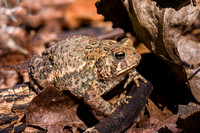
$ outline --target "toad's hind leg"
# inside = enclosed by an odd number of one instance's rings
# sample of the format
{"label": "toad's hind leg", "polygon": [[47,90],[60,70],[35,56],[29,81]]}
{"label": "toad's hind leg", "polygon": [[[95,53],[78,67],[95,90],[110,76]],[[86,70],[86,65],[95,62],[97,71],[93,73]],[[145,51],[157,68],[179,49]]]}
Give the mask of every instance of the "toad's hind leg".
{"label": "toad's hind leg", "polygon": [[31,86],[35,89],[35,91],[39,93],[44,87],[45,89],[45,85],[49,84],[53,84],[53,75],[52,66],[50,62],[45,62],[44,64],[43,59],[42,57],[41,59],[41,57],[37,55],[38,56],[34,56],[30,61],[28,69],[30,81]]}
{"label": "toad's hind leg", "polygon": [[113,104],[111,104],[103,99],[101,96],[102,95],[106,92],[107,92],[109,88],[105,88],[108,86],[106,84],[102,84],[97,82],[96,80],[91,87],[92,88],[89,88],[83,97],[85,103],[89,105],[92,108],[97,111],[98,111],[107,116],[111,115],[116,109],[118,107],[125,103],[128,103],[127,99],[129,99],[132,97],[128,96],[112,105]]}

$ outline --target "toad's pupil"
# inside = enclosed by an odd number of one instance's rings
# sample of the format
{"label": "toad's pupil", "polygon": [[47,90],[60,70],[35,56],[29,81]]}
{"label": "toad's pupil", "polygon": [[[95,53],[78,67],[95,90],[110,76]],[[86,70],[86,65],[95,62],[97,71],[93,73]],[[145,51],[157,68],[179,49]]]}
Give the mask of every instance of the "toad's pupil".
{"label": "toad's pupil", "polygon": [[120,51],[120,52],[115,53],[115,57],[117,60],[121,60],[125,58],[125,52],[124,51]]}

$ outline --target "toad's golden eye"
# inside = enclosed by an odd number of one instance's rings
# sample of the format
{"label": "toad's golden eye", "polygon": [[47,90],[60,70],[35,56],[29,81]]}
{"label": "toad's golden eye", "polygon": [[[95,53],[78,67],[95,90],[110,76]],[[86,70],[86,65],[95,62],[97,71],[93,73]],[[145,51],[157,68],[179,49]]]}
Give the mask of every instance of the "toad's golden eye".
{"label": "toad's golden eye", "polygon": [[117,60],[123,60],[125,57],[125,52],[123,51],[119,51],[118,53],[117,51],[114,55]]}

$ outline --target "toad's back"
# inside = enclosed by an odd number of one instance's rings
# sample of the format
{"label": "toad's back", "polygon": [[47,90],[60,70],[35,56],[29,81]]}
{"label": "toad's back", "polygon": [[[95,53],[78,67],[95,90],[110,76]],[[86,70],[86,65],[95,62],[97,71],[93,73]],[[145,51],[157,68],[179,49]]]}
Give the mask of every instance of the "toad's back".
{"label": "toad's back", "polygon": [[114,45],[114,41],[102,40],[98,40],[98,39],[86,36],[73,36],[75,37],[70,37],[58,42],[58,43],[47,49],[43,52],[43,54],[42,58],[45,65],[50,65],[51,63],[53,70],[53,75],[50,77],[53,77],[55,86],[60,89],[67,89],[71,91],[79,97],[81,97],[84,92],[90,87],[92,83],[97,77],[95,63],[100,57],[105,56],[108,51],[110,46]]}

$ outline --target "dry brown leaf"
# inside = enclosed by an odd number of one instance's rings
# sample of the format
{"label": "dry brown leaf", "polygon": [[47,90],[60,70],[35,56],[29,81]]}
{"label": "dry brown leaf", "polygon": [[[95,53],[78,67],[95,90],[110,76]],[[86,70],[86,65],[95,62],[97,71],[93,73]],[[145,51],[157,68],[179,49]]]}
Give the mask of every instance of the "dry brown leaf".
{"label": "dry brown leaf", "polygon": [[[149,49],[161,57],[174,62],[178,64],[184,65],[188,67],[193,66],[198,66],[200,62],[199,61],[195,62],[191,62],[191,60],[184,60],[181,58],[177,47],[178,47],[179,41],[182,41],[181,34],[185,29],[193,23],[197,16],[199,12],[192,2],[186,0],[184,1],[177,1],[173,3],[165,2],[161,3],[161,0],[151,1],[153,0],[124,0],[124,4],[127,10],[133,26],[134,30],[139,37]],[[195,55],[198,56],[200,55]]]}
{"label": "dry brown leaf", "polygon": [[31,125],[38,126],[44,129],[46,129],[50,132],[55,132],[59,131],[62,132],[64,127],[69,126],[73,128],[71,129],[78,127],[84,129],[86,128],[85,124],[78,118],[77,113],[76,115],[78,105],[77,101],[73,100],[73,98],[69,95],[67,95],[58,91],[55,87],[47,87],[39,94],[32,100],[25,112],[26,122],[27,125]]}
{"label": "dry brown leaf", "polygon": [[148,100],[148,104],[147,109],[150,115],[150,125],[155,125],[163,121],[173,115],[171,114],[173,113],[169,113],[169,109],[167,112],[166,110],[168,109],[165,109],[165,113],[166,111],[168,115],[164,114],[162,110],[157,107],[153,102],[153,100],[152,102],[149,98]]}
{"label": "dry brown leaf", "polygon": [[176,127],[176,125],[177,127],[176,122],[178,118],[178,115],[174,115],[165,120],[155,125],[148,128],[132,128],[125,132],[128,133],[152,133],[165,132],[169,132],[178,133],[182,131]]}
{"label": "dry brown leaf", "polygon": [[178,110],[179,119],[178,119],[177,123],[177,127],[182,129],[184,132],[189,133],[195,133],[200,132],[199,124],[200,122],[200,108],[198,107],[193,106],[189,105],[179,105]]}
{"label": "dry brown leaf", "polygon": [[148,104],[147,109],[150,115],[150,125],[154,125],[159,123],[164,120],[165,120],[165,119],[164,115],[163,115],[161,110],[159,109],[158,108],[149,98],[148,100]]}

